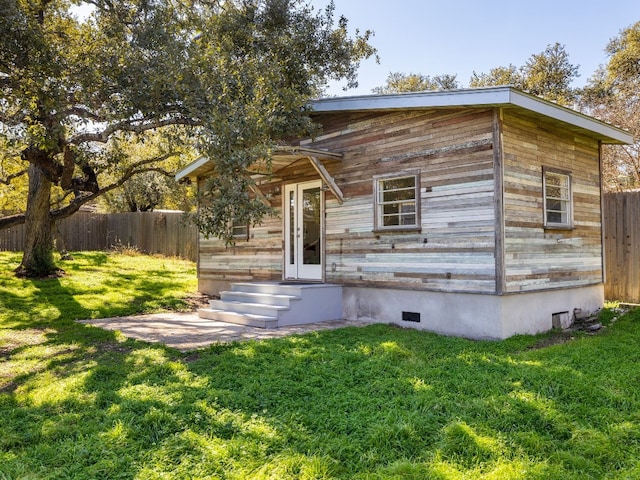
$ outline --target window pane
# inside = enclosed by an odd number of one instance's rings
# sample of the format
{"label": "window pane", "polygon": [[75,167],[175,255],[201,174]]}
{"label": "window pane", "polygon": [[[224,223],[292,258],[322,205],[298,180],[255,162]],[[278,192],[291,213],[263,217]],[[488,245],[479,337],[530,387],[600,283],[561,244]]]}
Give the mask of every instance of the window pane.
{"label": "window pane", "polygon": [[383,202],[387,202],[401,200],[414,199],[415,195],[415,188],[411,187],[413,188],[408,189],[389,191],[384,192],[383,197]]}
{"label": "window pane", "polygon": [[546,204],[547,211],[548,210],[560,211],[563,210],[563,202],[559,200],[553,199],[547,199]]}
{"label": "window pane", "polygon": [[406,177],[383,180],[381,182],[384,190],[388,190],[401,189],[406,188],[415,187],[415,177],[411,176],[412,177]]}
{"label": "window pane", "polygon": [[545,172],[544,180],[545,182],[545,196],[546,222],[554,224],[569,225],[570,221],[569,215],[571,207],[570,202],[570,176],[565,174],[550,172]]}
{"label": "window pane", "polygon": [[383,213],[384,215],[395,214],[399,213],[399,208],[400,208],[399,204],[395,203],[390,203],[392,204],[387,204],[383,205]]}
{"label": "window pane", "polygon": [[569,192],[568,188],[562,188],[560,192],[559,198],[563,199],[564,200],[568,200],[569,198]]}
{"label": "window pane", "polygon": [[296,209],[295,200],[295,192],[290,190],[289,195],[289,249],[290,247],[289,264],[291,265],[295,265],[295,256],[296,252],[295,250],[296,246],[295,239],[296,232],[295,219],[295,207]]}
{"label": "window pane", "polygon": [[546,181],[547,187],[554,186],[560,186],[561,182],[560,177],[556,174],[551,173],[547,173],[546,176]]}
{"label": "window pane", "polygon": [[414,213],[415,211],[415,203],[413,202],[409,203],[404,203],[400,204],[402,213]]}
{"label": "window pane", "polygon": [[384,216],[383,219],[383,225],[386,226],[395,226],[399,225],[399,219],[397,215],[393,215],[395,216]]}
{"label": "window pane", "polygon": [[407,226],[415,226],[418,224],[416,212],[417,211],[416,200],[416,175],[396,178],[378,180],[377,188],[378,192],[377,205],[376,205],[379,224],[382,227]]}
{"label": "window pane", "polygon": [[547,197],[558,198],[562,198],[561,195],[561,188],[559,187],[553,187],[547,186],[547,191],[546,195]]}
{"label": "window pane", "polygon": [[415,216],[414,214],[406,215],[406,214],[401,216],[401,224],[404,225],[415,225]]}
{"label": "window pane", "polygon": [[321,261],[320,213],[320,204],[321,194],[320,188],[303,189],[303,224],[302,228],[303,232],[303,265],[320,265]]}
{"label": "window pane", "polygon": [[553,211],[555,212],[548,211],[547,214],[547,222],[550,223],[561,223],[562,221],[562,213]]}

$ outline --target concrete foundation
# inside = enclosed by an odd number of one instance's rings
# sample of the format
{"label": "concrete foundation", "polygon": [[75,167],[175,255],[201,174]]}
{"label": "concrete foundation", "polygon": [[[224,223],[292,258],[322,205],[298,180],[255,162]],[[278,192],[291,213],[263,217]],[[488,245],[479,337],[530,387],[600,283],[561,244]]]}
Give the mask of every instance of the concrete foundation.
{"label": "concrete foundation", "polygon": [[233,281],[217,280],[198,278],[198,291],[210,295],[214,295],[219,296],[221,291],[229,290]]}
{"label": "concrete foundation", "polygon": [[503,339],[518,334],[535,334],[553,329],[554,322],[564,328],[569,327],[575,307],[592,312],[602,307],[604,300],[604,289],[602,284],[574,288],[501,295],[419,291],[376,288],[343,287],[343,313],[347,320],[362,320],[380,323],[392,323],[411,328],[431,331],[442,334],[477,339]]}

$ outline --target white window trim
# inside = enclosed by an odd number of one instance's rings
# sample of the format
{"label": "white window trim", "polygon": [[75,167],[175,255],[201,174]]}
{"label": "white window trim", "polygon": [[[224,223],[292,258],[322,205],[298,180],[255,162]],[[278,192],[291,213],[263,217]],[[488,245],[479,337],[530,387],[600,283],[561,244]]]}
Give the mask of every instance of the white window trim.
{"label": "white window trim", "polygon": [[[374,231],[380,232],[397,231],[417,231],[421,230],[421,214],[420,173],[419,169],[407,171],[397,172],[392,174],[378,175],[373,177],[373,190],[374,196],[373,200],[374,206]],[[380,182],[383,181],[405,178],[406,177],[415,177],[415,213],[416,225],[402,225],[384,226],[382,220],[382,204],[379,204]]]}
{"label": "white window trim", "polygon": [[[543,167],[543,173],[542,177],[543,183],[543,212],[544,228],[553,229],[573,229],[573,195],[572,176],[570,172],[553,168]],[[546,186],[547,173],[550,173],[567,177],[568,181],[567,219],[567,222],[549,222],[547,212],[547,184]]]}

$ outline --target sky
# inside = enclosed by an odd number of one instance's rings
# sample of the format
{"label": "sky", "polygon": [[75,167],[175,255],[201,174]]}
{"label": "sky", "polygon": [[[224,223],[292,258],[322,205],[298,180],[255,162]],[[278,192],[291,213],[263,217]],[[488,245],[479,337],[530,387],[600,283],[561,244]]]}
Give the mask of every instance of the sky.
{"label": "sky", "polygon": [[[610,39],[617,37],[621,30],[640,20],[640,0],[529,0],[521,1],[491,0],[335,0],[336,18],[343,15],[349,20],[349,29],[373,30],[375,34],[370,43],[379,50],[380,63],[370,60],[362,62],[359,72],[359,88],[342,91],[344,83],[331,85],[326,93],[330,95],[367,95],[375,87],[384,85],[389,72],[418,73],[425,75],[457,74],[457,80],[466,88],[473,73],[488,73],[491,68],[512,64],[518,67],[524,65],[531,55],[543,52],[548,45],[558,43],[564,45],[571,63],[579,66],[580,77],[573,83],[575,87],[582,87],[598,67],[608,61],[604,50]],[[324,8],[330,0],[310,0],[314,7]]]}

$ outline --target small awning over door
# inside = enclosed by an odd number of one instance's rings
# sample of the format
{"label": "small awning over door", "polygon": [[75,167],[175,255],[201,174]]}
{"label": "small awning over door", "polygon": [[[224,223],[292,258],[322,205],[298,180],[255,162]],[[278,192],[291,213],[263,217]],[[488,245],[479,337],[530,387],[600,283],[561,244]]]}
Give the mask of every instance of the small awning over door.
{"label": "small awning over door", "polygon": [[318,174],[323,182],[328,188],[341,205],[344,200],[344,196],[334,179],[328,172],[323,164],[323,160],[342,160],[342,154],[333,153],[305,148],[299,147],[284,147],[273,153],[272,160],[273,170],[276,174],[276,162],[280,162],[279,164],[284,165],[278,169],[284,168],[299,160],[308,159],[314,169]]}
{"label": "small awning over door", "polygon": [[[323,182],[339,203],[343,203],[344,195],[332,176],[328,172],[324,165],[323,161],[342,161],[342,154],[302,147],[280,146],[272,151],[270,172],[266,161],[260,160],[254,163],[249,170],[249,175],[256,181],[254,193],[260,195],[257,179],[265,174],[277,177],[279,172],[294,163],[303,160],[308,160]],[[213,164],[207,157],[201,157],[176,173],[175,177],[177,181],[187,178],[193,179],[213,173]]]}

